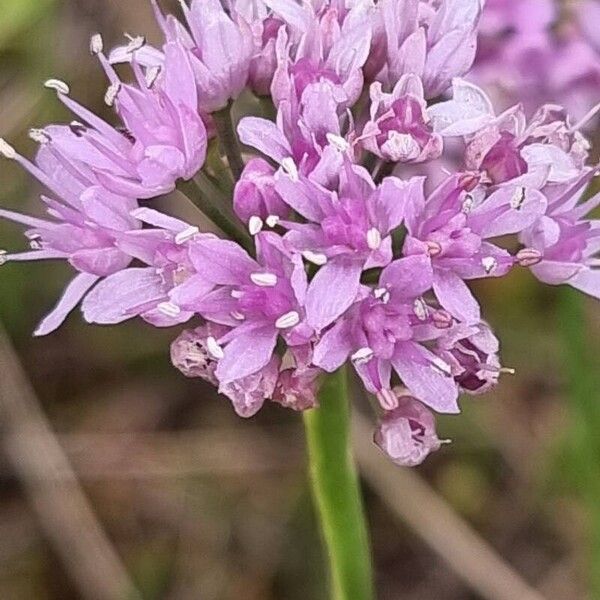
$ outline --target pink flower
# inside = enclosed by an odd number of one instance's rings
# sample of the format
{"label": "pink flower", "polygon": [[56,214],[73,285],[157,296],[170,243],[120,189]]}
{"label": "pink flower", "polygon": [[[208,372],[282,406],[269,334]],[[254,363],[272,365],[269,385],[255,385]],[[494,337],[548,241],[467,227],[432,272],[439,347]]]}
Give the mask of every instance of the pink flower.
{"label": "pink flower", "polygon": [[69,125],[55,125],[44,128],[40,141],[52,147],[71,172],[87,171],[100,184],[117,194],[138,198],[150,198],[174,190],[177,178],[190,179],[199,171],[205,161],[207,142],[206,128],[197,112],[197,97],[191,65],[187,54],[180,45],[173,43],[165,45],[165,65],[163,70],[144,72],[134,58],[131,65],[138,84],[123,84],[102,53],[102,42],[100,36],[94,36],[91,43],[93,52],[98,55],[111,83],[105,100],[115,108],[125,127],[125,132],[116,129],[70,98],[68,85],[52,79],[45,84],[55,90],[60,100],[84,122],[73,122]]}
{"label": "pink flower", "polygon": [[[157,0],[152,0],[156,18],[168,45],[174,43],[184,48],[196,82],[198,97],[198,107],[202,112],[211,113],[226,107],[229,101],[236,98],[247,85],[251,61],[254,53],[253,35],[250,26],[237,10],[232,11],[232,15],[228,15],[219,0],[192,0],[190,7],[182,0],[181,4],[187,28],[172,15],[165,16],[159,8]],[[155,67],[164,64],[167,57],[158,50],[150,47],[140,59],[146,66]],[[126,48],[121,47],[114,49],[110,56],[111,62],[122,62],[128,59]]]}
{"label": "pink flower", "polygon": [[372,84],[370,91],[371,97],[370,120],[366,123],[357,141],[366,149],[383,159],[390,162],[417,163],[436,159],[442,154],[443,142],[440,135],[433,133],[426,110],[427,106],[423,96],[422,82],[418,78],[409,75],[401,78],[391,94],[385,94],[378,82]]}
{"label": "pink flower", "polygon": [[477,27],[483,4],[482,0],[446,0],[438,4],[438,8],[431,2],[419,0],[381,0],[377,6],[385,35],[376,40],[376,44],[384,45],[386,58],[384,67],[377,77],[388,89],[392,89],[402,76],[409,73],[415,75],[423,80],[426,98],[434,98],[446,91],[454,77],[459,77],[467,73],[474,60],[476,51]]}
{"label": "pink flower", "polygon": [[520,235],[520,241],[529,249],[537,254],[537,259],[526,264],[539,280],[552,285],[567,284],[596,298],[600,298],[600,265],[598,256],[600,252],[600,220],[585,217],[600,204],[600,193],[581,203],[587,185],[597,173],[597,169],[585,171],[575,182],[554,186],[549,186],[543,190],[548,200],[548,207],[544,214]]}
{"label": "pink flower", "polygon": [[133,258],[118,248],[117,240],[124,232],[136,230],[140,225],[129,213],[137,207],[137,202],[129,198],[117,196],[97,185],[86,186],[85,177],[71,176],[52,149],[42,146],[34,164],[19,154],[3,140],[0,140],[0,153],[6,157],[17,161],[44,185],[55,197],[41,197],[50,218],[42,219],[0,209],[0,217],[22,224],[28,228],[25,235],[30,242],[31,250],[19,253],[0,255],[1,262],[14,261],[60,259],[67,260],[79,273],[70,283],[55,308],[42,322],[35,331],[35,335],[46,335],[59,327],[70,313],[100,279],[126,268]]}
{"label": "pink flower", "polygon": [[402,395],[398,392],[393,392],[397,397],[397,408],[385,412],[374,435],[374,441],[385,454],[397,465],[411,467],[417,466],[423,462],[431,452],[437,451],[441,446],[443,442],[437,437],[434,416],[424,405],[410,396]]}

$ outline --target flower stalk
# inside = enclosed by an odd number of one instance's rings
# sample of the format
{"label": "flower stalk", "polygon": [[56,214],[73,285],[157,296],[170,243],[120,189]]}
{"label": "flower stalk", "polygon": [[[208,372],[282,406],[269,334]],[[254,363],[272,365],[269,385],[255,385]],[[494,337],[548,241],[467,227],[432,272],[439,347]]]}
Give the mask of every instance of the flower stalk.
{"label": "flower stalk", "polygon": [[366,524],[358,477],[350,450],[350,410],[347,391],[347,373],[344,367],[324,379],[319,395],[320,407],[304,412],[304,421],[307,441],[311,481],[313,494],[329,561],[332,600],[370,600],[374,598],[371,557]]}
{"label": "flower stalk", "polygon": [[191,200],[208,218],[231,239],[236,241],[248,251],[252,252],[252,242],[242,225],[228,205],[229,200],[217,187],[212,184],[206,175],[200,173],[196,178],[186,181],[180,180],[177,185],[177,189]]}
{"label": "flower stalk", "polygon": [[234,128],[231,111],[232,103],[230,102],[225,108],[212,114],[213,119],[220,143],[229,163],[229,166],[236,182],[239,180],[244,169],[244,162],[242,158],[241,151],[236,132]]}

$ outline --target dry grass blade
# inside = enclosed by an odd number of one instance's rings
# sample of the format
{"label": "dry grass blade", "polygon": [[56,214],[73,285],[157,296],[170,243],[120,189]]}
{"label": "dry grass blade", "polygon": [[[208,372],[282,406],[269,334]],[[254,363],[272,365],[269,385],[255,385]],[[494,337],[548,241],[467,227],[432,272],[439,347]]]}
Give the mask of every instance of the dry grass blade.
{"label": "dry grass blade", "polygon": [[417,533],[463,580],[473,590],[487,600],[544,600],[543,596],[527,584],[515,570],[509,565],[464,521],[454,511],[435,491],[412,470],[399,468],[386,459],[371,441],[373,429],[364,417],[355,416],[353,426],[354,448],[362,475],[378,494],[393,514]]}
{"label": "dry grass blade", "polygon": [[80,591],[82,597],[91,600],[119,600],[140,598],[123,565],[99,523],[62,449],[57,441],[3,328],[0,325],[0,415],[7,435],[4,441],[5,450],[14,470],[21,480],[42,528]]}

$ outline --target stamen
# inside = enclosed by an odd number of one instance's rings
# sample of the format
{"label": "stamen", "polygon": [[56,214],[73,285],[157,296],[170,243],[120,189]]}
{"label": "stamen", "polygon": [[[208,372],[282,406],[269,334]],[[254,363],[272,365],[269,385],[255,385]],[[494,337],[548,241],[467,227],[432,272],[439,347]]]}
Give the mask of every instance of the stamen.
{"label": "stamen", "polygon": [[98,33],[95,34],[90,37],[90,53],[95,56],[103,52],[104,45],[102,36]]}
{"label": "stamen", "polygon": [[251,281],[256,285],[260,287],[274,287],[277,283],[278,280],[276,275],[272,273],[264,273],[259,272],[253,273],[250,276]]}
{"label": "stamen", "polygon": [[293,327],[300,322],[300,317],[297,311],[291,311],[279,317],[275,323],[275,327],[279,329],[285,329]]}
{"label": "stamen", "polygon": [[442,253],[442,249],[441,245],[437,242],[428,240],[426,243],[427,251],[427,255],[432,258],[436,257]]}
{"label": "stamen", "polygon": [[267,226],[273,228],[279,223],[280,219],[280,217],[276,215],[269,215],[266,220],[266,222]]}
{"label": "stamen", "polygon": [[281,165],[288,175],[293,182],[299,182],[299,175],[297,167],[292,157],[286,157],[281,161]]}
{"label": "stamen", "polygon": [[512,197],[510,201],[510,205],[512,209],[519,210],[522,208],[526,196],[526,192],[525,188],[521,187],[516,190]]}
{"label": "stamen", "polygon": [[367,243],[368,247],[372,250],[377,250],[380,246],[382,241],[381,234],[378,229],[374,228],[370,228],[367,233]]}
{"label": "stamen", "polygon": [[79,137],[81,137],[87,130],[86,126],[80,122],[76,121],[72,121],[69,125],[69,127],[73,134],[74,134]]}
{"label": "stamen", "polygon": [[230,314],[233,318],[239,321],[241,321],[245,320],[245,317],[241,312],[237,311],[232,311]]}
{"label": "stamen", "polygon": [[445,375],[451,375],[452,371],[451,366],[439,357],[435,357],[431,362],[432,366],[437,369]]}
{"label": "stamen", "polygon": [[465,199],[464,199],[462,204],[461,211],[465,214],[469,214],[473,208],[474,204],[474,199],[472,195],[470,194],[466,194]]}
{"label": "stamen", "polygon": [[28,133],[30,138],[37,143],[42,144],[48,143],[51,139],[49,135],[42,129],[36,128],[31,128]]}
{"label": "stamen", "polygon": [[348,143],[346,139],[338,135],[330,133],[327,133],[326,136],[327,141],[338,150],[341,152],[346,152],[350,148],[350,144]]}
{"label": "stamen", "polygon": [[497,259],[491,256],[487,256],[489,257],[484,257],[481,262],[483,267],[486,274],[490,274],[497,268],[498,264]]}
{"label": "stamen", "polygon": [[0,267],[8,262],[8,258],[7,257],[8,255],[6,250],[0,249]]}
{"label": "stamen", "polygon": [[126,37],[130,40],[126,48],[126,52],[131,54],[142,48],[142,47],[146,45],[146,38],[142,36],[136,36],[134,37],[127,34],[126,33]]}
{"label": "stamen", "polygon": [[374,355],[374,351],[369,347],[363,347],[356,351],[351,357],[351,361],[358,365],[367,363],[371,360]]}
{"label": "stamen", "polygon": [[243,297],[243,292],[239,290],[232,290],[230,293],[231,297],[235,299],[239,299]]}
{"label": "stamen", "polygon": [[152,88],[152,87],[156,81],[162,70],[160,66],[153,66],[146,69],[145,78],[146,84],[148,88]]}
{"label": "stamen", "polygon": [[388,389],[382,389],[377,392],[377,398],[380,404],[384,410],[393,410],[398,407],[398,399],[396,394],[392,390]]}
{"label": "stamen", "polygon": [[541,252],[533,248],[523,248],[516,253],[516,258],[520,266],[525,267],[529,267],[534,266],[538,264],[542,261],[543,257]]}
{"label": "stamen", "polygon": [[2,138],[0,138],[0,154],[6,158],[10,160],[15,159],[17,155],[16,150]]}
{"label": "stamen", "polygon": [[108,87],[106,92],[104,98],[105,103],[110,107],[112,107],[122,87],[120,81],[112,84]]}
{"label": "stamen", "polygon": [[302,256],[308,261],[316,265],[320,266],[325,265],[328,261],[327,256],[322,253],[313,252],[309,250],[302,251]]}
{"label": "stamen", "polygon": [[219,360],[224,357],[224,353],[223,349],[213,336],[209,336],[206,340],[207,349],[209,353],[214,359]]}
{"label": "stamen", "polygon": [[516,374],[516,370],[513,368],[505,367],[501,367],[499,370],[500,373],[514,375]]}
{"label": "stamen", "polygon": [[157,305],[157,310],[163,314],[168,317],[176,317],[181,313],[181,309],[178,306],[171,302],[163,302]]}
{"label": "stamen", "polygon": [[251,235],[253,236],[257,234],[262,230],[263,226],[263,222],[261,218],[255,215],[250,217],[248,224],[248,228]]}
{"label": "stamen", "polygon": [[383,288],[378,288],[374,290],[374,294],[375,298],[381,300],[382,304],[387,304],[390,300],[391,295],[390,294],[389,289],[381,287]]}
{"label": "stamen", "polygon": [[70,89],[68,85],[63,81],[55,78],[47,80],[44,84],[44,87],[54,90],[59,94],[67,95],[70,93]]}
{"label": "stamen", "polygon": [[199,228],[194,226],[190,226],[176,234],[174,238],[175,244],[180,245],[184,244],[195,236],[199,233]]}
{"label": "stamen", "polygon": [[420,321],[426,321],[428,314],[428,308],[426,302],[421,298],[417,298],[414,302],[413,309],[415,314]]}
{"label": "stamen", "polygon": [[452,316],[448,311],[441,309],[434,311],[432,315],[432,320],[435,327],[439,329],[446,329],[451,327],[454,320]]}

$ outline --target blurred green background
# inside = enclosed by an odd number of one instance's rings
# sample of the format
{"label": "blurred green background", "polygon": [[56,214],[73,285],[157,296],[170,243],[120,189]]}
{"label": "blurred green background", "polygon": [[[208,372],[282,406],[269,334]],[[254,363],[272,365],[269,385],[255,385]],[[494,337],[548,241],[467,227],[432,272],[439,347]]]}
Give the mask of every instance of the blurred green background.
{"label": "blurred green background", "polygon": [[[305,477],[301,418],[290,411],[269,406],[249,422],[236,417],[227,402],[201,383],[184,379],[169,364],[168,345],[176,332],[155,329],[138,322],[110,328],[87,327],[76,312],[55,335],[37,340],[30,336],[37,322],[53,304],[70,275],[67,267],[43,262],[24,265],[6,264],[0,271],[0,319],[9,332],[45,412],[76,471],[98,519],[144,600],[324,600],[326,585],[320,545]],[[436,495],[479,534],[546,599],[600,599],[600,305],[567,290],[540,286],[522,269],[503,281],[492,281],[476,286],[487,316],[503,343],[503,364],[517,368],[516,376],[505,376],[496,391],[484,397],[464,399],[462,416],[440,419],[441,437],[454,439],[416,471]],[[51,76],[67,80],[76,98],[100,111],[105,83],[97,64],[87,53],[89,35],[101,29],[110,46],[126,31],[132,34],[156,32],[148,1],[137,0],[0,0],[0,134],[27,156],[35,151],[26,129],[67,115],[42,82]],[[0,452],[0,600],[102,598],[96,591],[77,584],[48,532],[43,516],[32,504],[2,444]],[[379,486],[364,482],[380,600],[469,600],[484,597],[468,584],[460,568],[450,568],[426,541],[418,527],[406,525],[382,499]],[[0,161],[0,206],[39,214],[38,187],[17,165]],[[0,221],[0,248],[16,249],[24,246],[19,227]],[[419,501],[408,485],[392,500],[404,505]],[[443,526],[433,511],[424,527]],[[3,435],[10,433],[10,423],[0,421]],[[445,552],[450,552],[457,539],[449,538]],[[395,468],[384,471],[394,479]]]}

